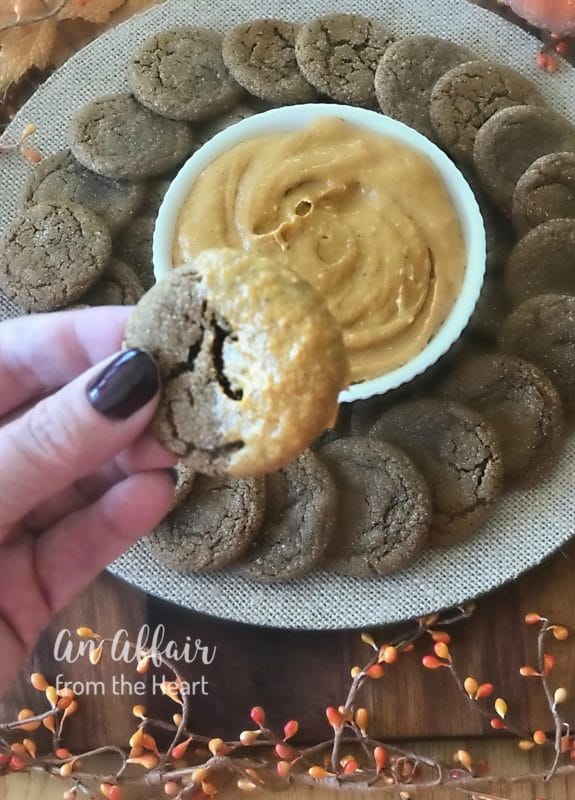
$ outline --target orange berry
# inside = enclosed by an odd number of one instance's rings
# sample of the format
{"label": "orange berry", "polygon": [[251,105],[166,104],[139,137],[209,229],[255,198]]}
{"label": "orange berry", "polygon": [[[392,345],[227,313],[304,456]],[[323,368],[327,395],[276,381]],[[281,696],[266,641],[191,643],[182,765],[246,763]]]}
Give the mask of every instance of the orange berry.
{"label": "orange berry", "polygon": [[533,740],[536,745],[542,745],[546,743],[547,737],[544,731],[540,730],[536,730],[533,734]]}
{"label": "orange berry", "polygon": [[250,716],[253,722],[259,726],[263,727],[266,719],[266,715],[264,709],[260,706],[256,706],[251,709]]}
{"label": "orange berry", "polygon": [[569,638],[569,632],[567,628],[561,625],[556,625],[558,626],[553,626],[552,631],[554,638],[558,640],[563,641]]}
{"label": "orange berry", "polygon": [[[136,670],[138,674],[144,674],[148,672],[150,666],[151,660],[150,656],[145,656],[139,660],[137,665]],[[163,693],[168,693],[163,691],[162,688]]]}
{"label": "orange berry", "polygon": [[281,779],[285,779],[289,776],[292,766],[290,762],[284,761],[282,760],[277,763],[276,768],[277,773]]}
{"label": "orange berry", "polygon": [[215,796],[218,792],[217,788],[212,782],[202,781],[201,786],[202,790],[206,796],[210,797]]}
{"label": "orange berry", "polygon": [[325,712],[327,719],[329,723],[334,729],[340,727],[343,723],[344,719],[342,713],[337,709],[333,707],[328,707]]}
{"label": "orange berry", "polygon": [[89,656],[89,660],[91,664],[95,666],[100,662],[102,655],[102,647],[100,644],[99,646],[91,650]]}
{"label": "orange berry", "polygon": [[366,644],[373,648],[374,650],[378,649],[372,635],[364,631],[361,635],[361,640]]}
{"label": "orange berry", "polygon": [[138,704],[139,705],[134,705],[132,709],[132,715],[136,717],[137,718],[143,719],[146,715],[146,709],[144,705]]}
{"label": "orange berry", "polygon": [[355,714],[355,722],[361,731],[364,735],[368,727],[369,721],[369,711],[365,708],[359,708]]}
{"label": "orange berry", "polygon": [[443,642],[438,642],[434,644],[434,651],[437,656],[442,659],[451,660],[451,655],[448,646]]}
{"label": "orange berry", "polygon": [[144,749],[150,751],[159,756],[160,754],[154,737],[149,734],[143,734],[142,741],[142,745]]}
{"label": "orange berry", "polygon": [[449,634],[445,631],[429,631],[430,634],[434,642],[439,643],[450,644],[451,638]]}
{"label": "orange berry", "polygon": [[378,773],[385,768],[388,762],[388,753],[386,749],[381,746],[377,746],[374,750],[374,759],[376,767]]}
{"label": "orange berry", "polygon": [[194,769],[191,775],[191,778],[194,783],[200,783],[205,781],[209,773],[209,769],[202,767]]}
{"label": "orange berry", "polygon": [[554,702],[556,706],[563,703],[567,700],[568,696],[567,689],[560,687],[555,690],[554,696]]}
{"label": "orange berry", "polygon": [[101,637],[90,628],[85,626],[81,626],[76,631],[77,635],[81,638],[87,638],[100,639]]}
{"label": "orange berry", "polygon": [[471,699],[475,699],[479,686],[477,681],[472,677],[467,677],[464,681],[463,685],[466,692]]}
{"label": "orange berry", "polygon": [[61,765],[59,769],[59,773],[61,777],[69,777],[72,773],[74,769],[75,763],[74,761],[69,761]]}
{"label": "orange berry", "polygon": [[482,699],[491,696],[494,690],[494,686],[489,683],[484,683],[479,686],[476,693],[476,699]]}
{"label": "orange berry", "polygon": [[540,673],[536,671],[533,667],[527,665],[522,667],[521,667],[519,671],[521,676],[526,677],[539,677]]}
{"label": "orange berry", "polygon": [[344,774],[352,774],[356,772],[358,768],[358,762],[354,759],[350,759],[343,765],[343,770]]}
{"label": "orange berry", "polygon": [[518,742],[518,748],[523,751],[528,751],[532,749],[535,745],[533,741],[526,740],[522,740]]}
{"label": "orange berry", "polygon": [[555,658],[552,654],[545,653],[543,657],[544,665],[544,675],[548,675],[555,666]]}
{"label": "orange berry", "polygon": [[414,643],[409,643],[407,644],[401,648],[404,653],[408,653],[414,651],[415,647]]}
{"label": "orange berry", "polygon": [[238,788],[242,791],[252,792],[258,788],[256,784],[246,778],[239,778],[236,784]]}
{"label": "orange berry", "polygon": [[157,765],[159,761],[158,757],[154,754],[149,752],[143,755],[132,758],[128,760],[128,763],[138,765],[143,767],[147,770],[154,769]]}
{"label": "orange berry", "polygon": [[220,738],[212,738],[208,744],[208,748],[211,754],[215,756],[219,754],[223,754],[223,751],[228,748],[224,741]]}
{"label": "orange berry", "polygon": [[172,748],[171,753],[172,758],[176,760],[182,758],[185,754],[191,741],[191,737],[176,745]]}
{"label": "orange berry", "polygon": [[27,754],[33,758],[36,758],[37,751],[37,747],[35,742],[28,738],[24,738],[22,743],[24,747]]}
{"label": "orange berry", "polygon": [[547,72],[552,74],[556,72],[559,68],[559,64],[555,56],[551,54],[548,54],[547,59],[547,63],[545,68]]}
{"label": "orange berry", "polygon": [[560,40],[555,46],[555,51],[560,55],[566,55],[569,51],[569,45],[567,41],[563,40]]}
{"label": "orange berry", "polygon": [[45,692],[49,685],[48,681],[42,673],[33,673],[30,677],[30,682],[35,690]]}
{"label": "orange berry", "polygon": [[17,756],[12,756],[9,762],[10,768],[15,771],[21,770],[27,766],[27,763],[21,758]]}
{"label": "orange berry", "polygon": [[54,686],[48,686],[45,691],[46,698],[52,707],[55,707],[57,703],[58,697],[56,689]]}
{"label": "orange berry", "polygon": [[175,781],[171,780],[164,783],[164,793],[168,796],[174,796],[179,793],[181,786]]}
{"label": "orange berry", "polygon": [[448,665],[434,656],[428,655],[423,657],[422,662],[423,666],[428,669],[436,669],[441,667],[445,667]]}
{"label": "orange berry", "polygon": [[496,730],[506,730],[507,728],[506,724],[499,718],[492,718],[490,721],[491,728],[495,729]]}
{"label": "orange berry", "polygon": [[275,752],[278,757],[282,760],[288,761],[292,761],[296,758],[298,754],[296,750],[290,746],[282,742],[280,742],[275,745]]}
{"label": "orange berry", "polygon": [[357,666],[352,667],[350,671],[351,676],[352,678],[356,678],[359,673],[361,672],[361,668],[360,667],[356,665]]}
{"label": "orange berry", "polygon": [[455,756],[455,760],[463,766],[466,770],[471,770],[473,764],[473,760],[469,752],[465,750],[461,749],[456,752]]}
{"label": "orange berry", "polygon": [[[542,621],[542,617],[538,614],[534,612],[526,613],[524,620],[526,624],[531,625],[536,624]],[[545,54],[539,54],[545,57]]]}
{"label": "orange berry", "polygon": [[60,747],[55,750],[55,753],[56,757],[63,760],[72,757],[72,753],[66,748],[64,747]]}
{"label": "orange berry", "polygon": [[43,719],[42,723],[50,732],[55,733],[56,731],[55,719],[52,715]]}
{"label": "orange berry", "polygon": [[260,730],[245,730],[240,733],[239,740],[243,746],[249,746],[253,745],[258,738],[261,732]]}
{"label": "orange berry", "polygon": [[[36,721],[26,724],[20,725],[19,728],[24,731],[29,732],[33,732],[37,730],[41,725],[41,721]],[[18,720],[24,720],[32,718],[35,716],[35,712],[30,709],[25,708],[21,710],[18,714]]]}
{"label": "orange berry", "polygon": [[[544,52],[539,52],[536,57],[536,65],[542,69],[547,69],[548,57]],[[535,624],[530,622],[529,622],[526,624]]]}
{"label": "orange berry", "polygon": [[375,680],[380,679],[384,674],[384,669],[381,664],[373,664],[365,673],[371,678]]}
{"label": "orange berry", "polygon": [[507,704],[503,698],[496,698],[494,706],[495,710],[499,717],[504,719],[508,711],[508,707]]}
{"label": "orange berry", "polygon": [[284,740],[288,740],[297,734],[299,727],[298,721],[294,720],[289,720],[284,726]]}
{"label": "orange berry", "polygon": [[397,648],[391,645],[385,645],[380,648],[378,661],[383,662],[388,664],[392,664],[396,662],[398,658],[399,654]]}
{"label": "orange berry", "polygon": [[329,774],[322,766],[315,765],[308,769],[308,774],[315,780],[320,780],[328,776]]}

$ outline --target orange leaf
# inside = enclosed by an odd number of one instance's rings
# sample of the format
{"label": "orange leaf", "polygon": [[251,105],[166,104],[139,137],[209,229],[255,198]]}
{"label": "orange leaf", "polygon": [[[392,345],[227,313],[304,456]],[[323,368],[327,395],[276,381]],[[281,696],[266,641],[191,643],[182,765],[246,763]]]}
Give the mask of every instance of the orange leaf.
{"label": "orange leaf", "polygon": [[57,15],[61,19],[83,19],[90,22],[100,24],[108,21],[111,13],[124,4],[125,0],[87,0],[82,4],[72,1],[68,2],[62,11]]}
{"label": "orange leaf", "polygon": [[50,58],[57,34],[57,23],[53,20],[45,20],[45,21],[31,25],[10,29],[0,34],[0,91],[4,90],[17,81],[31,67],[45,68],[50,63]]}

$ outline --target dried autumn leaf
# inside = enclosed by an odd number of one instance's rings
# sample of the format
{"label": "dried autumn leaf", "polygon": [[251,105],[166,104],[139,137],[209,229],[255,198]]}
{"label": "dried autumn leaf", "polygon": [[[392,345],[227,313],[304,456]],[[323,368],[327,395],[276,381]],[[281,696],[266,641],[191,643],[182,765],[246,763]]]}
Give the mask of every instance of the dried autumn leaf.
{"label": "dried autumn leaf", "polygon": [[107,22],[111,13],[124,4],[125,0],[86,0],[82,3],[79,3],[74,0],[70,0],[58,15],[58,19],[83,19],[90,22],[99,24]]}
{"label": "dried autumn leaf", "polygon": [[11,84],[17,82],[27,70],[33,67],[43,69],[50,63],[50,59],[57,35],[57,23],[53,20],[47,20],[33,25],[19,27],[8,30],[0,34],[0,91],[7,89]]}

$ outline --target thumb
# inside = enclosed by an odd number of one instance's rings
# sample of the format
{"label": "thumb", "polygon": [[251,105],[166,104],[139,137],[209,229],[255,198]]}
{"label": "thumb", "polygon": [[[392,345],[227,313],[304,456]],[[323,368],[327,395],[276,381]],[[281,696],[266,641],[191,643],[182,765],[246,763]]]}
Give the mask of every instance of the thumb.
{"label": "thumb", "polygon": [[155,361],[144,351],[134,349],[119,354],[103,368],[101,363],[54,394],[42,400],[17,419],[0,428],[0,540],[2,529],[18,522],[41,502],[61,491],[78,479],[90,474],[106,464],[138,438],[151,421],[158,401],[159,375]]}

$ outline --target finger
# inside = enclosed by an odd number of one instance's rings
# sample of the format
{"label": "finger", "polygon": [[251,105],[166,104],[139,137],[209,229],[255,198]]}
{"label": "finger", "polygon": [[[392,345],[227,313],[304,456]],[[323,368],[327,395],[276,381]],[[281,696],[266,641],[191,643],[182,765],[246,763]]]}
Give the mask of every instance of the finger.
{"label": "finger", "polygon": [[150,423],[158,401],[159,376],[155,362],[144,351],[132,350],[123,353],[104,367],[95,367],[56,393],[38,403],[24,415],[0,429],[0,539],[3,528],[15,524],[40,503],[63,490],[73,482],[97,471],[138,439]]}
{"label": "finger", "polygon": [[28,316],[4,322],[0,326],[0,416],[4,415],[47,392],[60,387],[121,348],[125,324],[132,311],[130,307],[115,306]]}
{"label": "finger", "polygon": [[173,502],[174,483],[166,471],[156,471],[133,475],[110,489],[94,504],[69,516],[37,539],[35,558],[37,576],[52,612],[56,611],[66,604],[89,583],[95,578],[97,574],[145,534],[152,530],[168,512]]}

